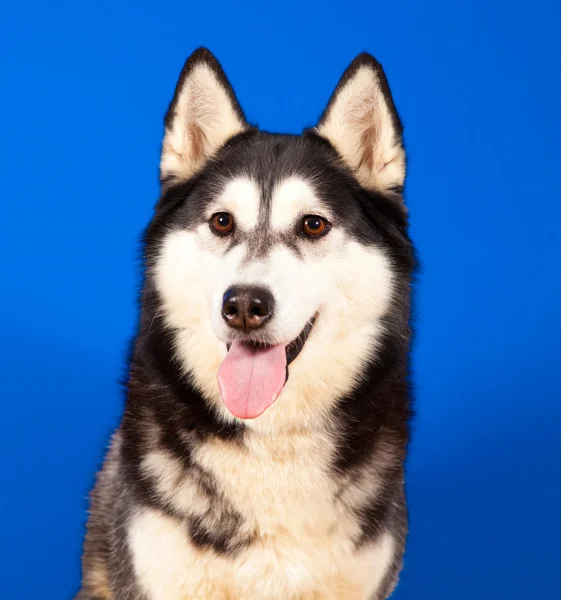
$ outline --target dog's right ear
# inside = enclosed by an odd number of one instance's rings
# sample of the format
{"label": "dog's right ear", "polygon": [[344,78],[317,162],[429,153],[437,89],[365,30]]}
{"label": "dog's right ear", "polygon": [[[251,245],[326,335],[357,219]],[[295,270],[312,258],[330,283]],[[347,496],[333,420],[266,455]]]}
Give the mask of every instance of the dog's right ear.
{"label": "dog's right ear", "polygon": [[177,84],[174,96],[165,118],[165,130],[160,163],[160,178],[162,182],[187,180],[192,176],[232,137],[248,129],[248,125],[232,88],[222,68],[216,58],[206,48],[199,48],[186,61]]}

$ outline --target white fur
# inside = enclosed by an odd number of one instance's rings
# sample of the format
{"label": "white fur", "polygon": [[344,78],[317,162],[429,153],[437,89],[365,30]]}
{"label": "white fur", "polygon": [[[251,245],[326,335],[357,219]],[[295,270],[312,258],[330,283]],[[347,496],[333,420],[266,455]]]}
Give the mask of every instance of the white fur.
{"label": "white fur", "polygon": [[330,220],[330,215],[326,213],[325,208],[319,203],[314,191],[309,182],[297,177],[291,177],[279,183],[273,193],[271,221],[273,228],[280,230],[287,229],[294,224],[295,220],[306,215],[317,215],[322,216]]}
{"label": "white fur", "polygon": [[193,175],[227,140],[245,130],[246,125],[237,114],[226,91],[210,66],[203,62],[194,66],[192,71],[182,85],[175,110],[175,116],[170,127],[166,130],[163,143],[160,167],[162,178],[186,179]]}
{"label": "white fur", "polygon": [[[228,251],[228,241],[213,234],[205,222],[194,230],[177,231],[165,236],[157,263],[156,280],[167,322],[178,331],[174,346],[186,372],[223,420],[235,420],[221,401],[215,375],[225,355],[229,331],[219,314],[225,289],[235,284],[257,284],[269,287],[276,301],[275,314],[269,334],[272,343],[287,343],[295,339],[314,313],[319,317],[299,357],[290,365],[290,377],[278,400],[259,418],[246,422],[248,430],[242,447],[214,439],[194,450],[192,459],[215,478],[220,490],[243,519],[245,535],[256,534],[250,546],[234,558],[195,550],[188,541],[184,525],[147,510],[137,515],[129,535],[136,572],[151,600],[177,600],[185,598],[223,598],[291,600],[371,599],[393,559],[394,540],[388,533],[379,537],[377,543],[357,552],[352,544],[360,532],[355,513],[349,508],[366,502],[365,492],[376,494],[380,471],[390,458],[380,452],[375,465],[367,465],[363,475],[369,479],[368,485],[354,484],[330,474],[333,448],[327,416],[337,398],[353,389],[365,362],[371,358],[383,330],[379,320],[387,312],[392,296],[392,276],[389,260],[380,249],[356,242],[335,221],[329,234],[317,242],[300,241],[301,257],[281,243],[260,259],[247,260],[247,249],[243,243]],[[208,515],[208,501],[174,458],[164,451],[153,451],[143,460],[144,473],[153,478],[160,494],[184,517]],[[293,231],[295,220],[310,213],[326,216],[310,182],[292,178],[279,184],[273,195],[271,221],[275,232]],[[245,226],[250,226],[256,213],[254,183],[243,180],[226,187],[208,210],[226,206]],[[246,206],[242,200],[244,189],[249,199]]]}
{"label": "white fur", "polygon": [[[318,132],[332,143],[358,179],[365,187],[383,190],[403,185],[405,174],[405,153],[393,123],[392,116],[380,87],[377,73],[370,67],[365,65],[359,68],[354,75],[336,94],[324,120],[318,127]],[[373,166],[368,166],[364,161],[365,153],[373,153]]]}
{"label": "white fur", "polygon": [[212,599],[245,600],[251,599],[268,600],[370,600],[380,584],[393,558],[394,540],[389,533],[381,535],[377,542],[358,553],[340,539],[332,543],[334,536],[328,533],[322,538],[306,536],[305,531],[295,539],[285,534],[264,538],[236,556],[224,558],[210,552],[200,552],[190,545],[182,523],[149,509],[144,509],[135,515],[129,529],[128,539],[136,575],[143,590],[151,600],[208,600]]}
{"label": "white fur", "polygon": [[[360,374],[363,364],[372,354],[382,331],[380,319],[388,309],[392,293],[392,276],[389,261],[380,249],[363,245],[350,238],[335,223],[331,232],[317,243],[302,242],[303,259],[281,244],[264,258],[246,261],[247,250],[242,243],[226,253],[225,240],[214,235],[204,222],[194,231],[179,231],[168,235],[164,240],[157,268],[157,285],[164,303],[163,309],[167,322],[179,332],[175,340],[177,353],[195,384],[226,420],[233,419],[220,399],[216,378],[217,368],[225,356],[229,331],[221,316],[221,305],[224,292],[234,284],[257,284],[269,287],[275,299],[275,317],[269,327],[269,342],[274,343],[289,343],[299,335],[309,319],[318,313],[318,319],[300,355],[290,368],[291,375],[279,399],[257,420],[249,423],[250,427],[265,431],[318,422],[337,398],[351,390]],[[283,224],[291,221],[283,214],[287,190],[297,190],[299,200],[288,204],[298,217],[301,208],[319,208],[319,202],[309,196],[310,186],[303,182],[291,181],[278,187],[282,194],[275,194],[272,212]]]}
{"label": "white fur", "polygon": [[[390,260],[379,247],[361,244],[344,230],[315,193],[314,182],[294,176],[278,183],[272,193],[270,216],[271,240],[294,234],[296,222],[308,213],[325,217],[334,225],[327,236],[313,242],[293,236],[299,252],[280,242],[258,257],[247,256],[253,246],[243,242],[230,249],[230,238],[214,235],[207,222],[214,212],[231,212],[240,231],[249,236],[260,224],[261,187],[247,176],[220,182],[198,227],[166,233],[162,240],[153,275],[162,302],[161,311],[168,326],[174,331],[173,348],[186,374],[223,421],[236,421],[221,401],[216,376],[232,334],[220,315],[224,292],[233,285],[267,286],[275,300],[274,315],[266,326],[267,343],[287,344],[294,340],[313,316],[318,317],[303,350],[289,368],[290,376],[279,398],[263,415],[246,423],[242,445],[211,436],[190,446],[190,459],[197,468],[186,469],[179,458],[160,446],[158,426],[146,427],[141,477],[149,479],[160,499],[173,510],[174,518],[147,507],[137,507],[126,526],[132,564],[141,589],[149,600],[372,600],[394,561],[397,541],[388,530],[380,532],[375,541],[356,549],[362,531],[358,511],[377,497],[384,483],[384,474],[398,459],[380,431],[375,456],[351,476],[336,473],[333,413],[336,400],[351,391],[375,353],[383,331],[382,320],[393,299],[393,279]],[[318,131],[336,146],[363,186],[384,189],[403,183],[404,156],[374,69],[364,66],[339,90]],[[247,129],[222,83],[207,63],[196,64],[178,91],[174,117],[165,132],[160,169],[163,179],[187,179],[199,170],[229,138]],[[241,517],[232,534],[239,551],[224,556],[212,549],[196,548],[189,535],[190,518],[212,531],[221,530],[223,515]],[[97,588],[110,599],[105,571],[97,571]],[[211,478],[221,498],[214,503],[202,478]],[[374,145],[365,155],[365,139]]]}
{"label": "white fur", "polygon": [[[394,557],[395,541],[389,533],[383,533],[375,542],[357,552],[352,542],[361,534],[352,507],[362,503],[380,491],[379,469],[387,467],[392,455],[379,454],[375,463],[367,466],[361,476],[366,481],[347,482],[344,477],[335,477],[329,467],[334,449],[325,430],[296,429],[281,436],[270,436],[254,431],[246,435],[244,446],[239,446],[213,438],[195,450],[191,459],[205,471],[211,473],[228,503],[241,515],[244,526],[241,536],[252,536],[252,544],[235,556],[222,557],[213,552],[196,550],[190,543],[185,522],[172,519],[148,509],[138,512],[129,528],[129,543],[136,575],[150,600],[176,600],[188,598],[299,600],[370,600],[380,585]],[[157,490],[181,517],[198,516],[212,520],[212,508],[189,471],[184,471],[177,459],[166,451],[154,450],[143,461],[144,473],[155,482]]]}
{"label": "white fur", "polygon": [[208,498],[199,492],[199,487],[193,477],[184,475],[184,467],[179,460],[168,452],[161,450],[155,450],[148,453],[142,460],[142,466],[144,473],[154,481],[156,489],[161,498],[172,506],[178,514],[193,516],[204,514],[210,509]]}
{"label": "white fur", "polygon": [[246,231],[254,229],[257,223],[259,212],[261,197],[259,188],[255,182],[248,178],[237,178],[227,183],[215,202],[210,204],[207,213],[209,219],[214,213],[221,212],[227,212],[235,216],[235,221],[236,227],[240,227]]}

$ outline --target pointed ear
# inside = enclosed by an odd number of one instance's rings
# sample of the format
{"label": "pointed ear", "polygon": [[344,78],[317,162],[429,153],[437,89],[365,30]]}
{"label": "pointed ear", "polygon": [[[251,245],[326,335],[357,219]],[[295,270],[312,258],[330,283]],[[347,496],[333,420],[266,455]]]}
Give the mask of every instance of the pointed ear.
{"label": "pointed ear", "polygon": [[165,118],[165,130],[160,165],[160,177],[162,182],[173,180],[186,180],[196,173],[229,139],[248,128],[244,115],[225,74],[215,57],[206,48],[199,48],[188,59],[184,66],[177,84],[174,96]]}
{"label": "pointed ear", "polygon": [[315,130],[333,145],[363,187],[382,191],[391,190],[402,191],[405,175],[405,154],[402,138],[403,128],[392,99],[387,80],[381,65],[370,55],[365,53],[358,56],[345,71],[327,106]]}

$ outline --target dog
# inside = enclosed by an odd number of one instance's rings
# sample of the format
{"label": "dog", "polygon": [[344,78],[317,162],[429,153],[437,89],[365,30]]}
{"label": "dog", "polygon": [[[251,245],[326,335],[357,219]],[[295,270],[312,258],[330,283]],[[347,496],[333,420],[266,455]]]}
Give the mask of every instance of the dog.
{"label": "dog", "polygon": [[203,47],[187,58],[166,116],[160,164],[161,194],[144,237],[144,266],[138,330],[131,353],[126,383],[127,405],[93,490],[82,561],[82,585],[76,600],[183,600],[187,599],[272,600],[383,600],[394,590],[401,570],[408,525],[404,479],[411,414],[409,371],[412,284],[416,263],[403,196],[406,165],[402,126],[382,67],[370,54],[359,54],[344,73],[316,126],[298,135],[271,134],[250,125],[218,60]]}

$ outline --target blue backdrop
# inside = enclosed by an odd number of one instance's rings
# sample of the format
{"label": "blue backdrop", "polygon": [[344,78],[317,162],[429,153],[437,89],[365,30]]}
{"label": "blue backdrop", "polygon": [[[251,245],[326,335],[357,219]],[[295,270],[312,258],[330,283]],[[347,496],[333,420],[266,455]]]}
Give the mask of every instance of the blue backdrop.
{"label": "blue backdrop", "polygon": [[293,132],[315,122],[343,70],[356,54],[367,49],[383,63],[405,124],[410,167],[407,193],[413,232],[424,266],[417,293],[418,333],[414,358],[418,413],[409,464],[411,532],[403,577],[395,600],[531,599],[559,597],[561,469],[560,315],[561,202],[558,180],[561,92],[560,7],[553,2],[504,0],[356,2],[211,2],[22,2],[3,5],[0,16],[0,95],[1,405],[4,423],[0,437],[0,563],[2,597],[8,600],[70,600],[79,583],[79,558],[86,515],[86,498],[109,435],[122,411],[120,379],[128,339],[133,332],[138,281],[138,238],[158,195],[157,174],[163,115],[185,57],[199,45],[207,45],[221,60],[249,117],[266,129]]}

